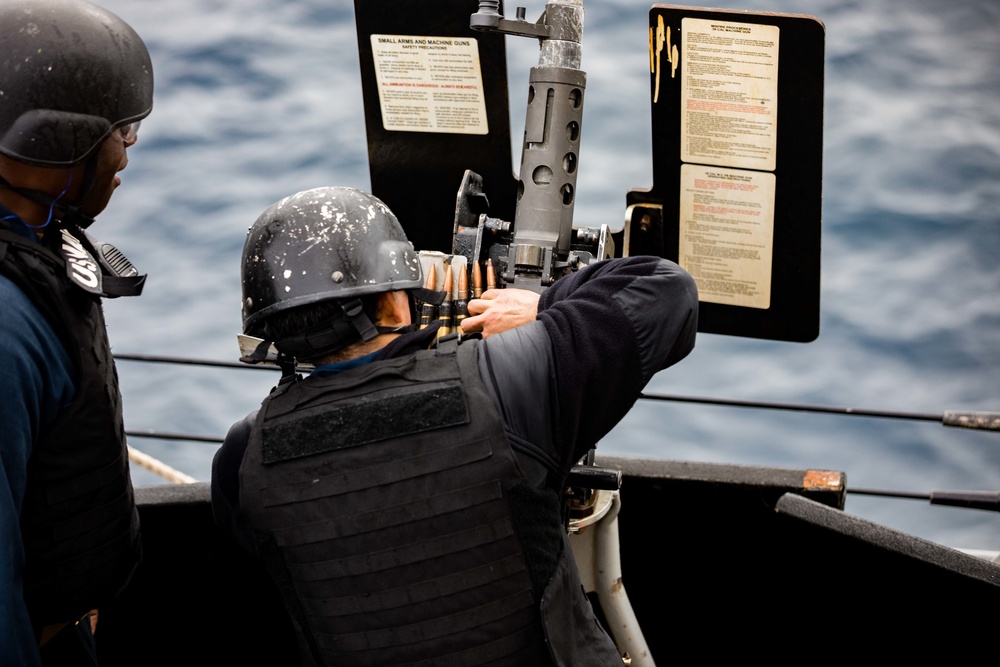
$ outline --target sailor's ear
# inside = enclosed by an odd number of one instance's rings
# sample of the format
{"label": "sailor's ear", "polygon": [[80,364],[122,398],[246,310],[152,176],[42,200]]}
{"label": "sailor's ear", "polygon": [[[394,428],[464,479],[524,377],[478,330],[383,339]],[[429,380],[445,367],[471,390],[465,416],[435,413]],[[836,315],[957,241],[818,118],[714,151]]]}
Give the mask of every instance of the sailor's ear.
{"label": "sailor's ear", "polygon": [[391,292],[383,292],[379,296],[376,312],[378,326],[391,328],[402,326],[407,326],[412,323],[409,298],[405,291],[393,291]]}

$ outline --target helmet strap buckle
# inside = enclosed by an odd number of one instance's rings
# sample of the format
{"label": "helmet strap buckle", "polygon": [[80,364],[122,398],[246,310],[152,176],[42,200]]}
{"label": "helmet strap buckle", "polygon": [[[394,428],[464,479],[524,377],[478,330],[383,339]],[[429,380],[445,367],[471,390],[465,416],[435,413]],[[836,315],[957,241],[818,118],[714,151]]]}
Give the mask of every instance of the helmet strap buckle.
{"label": "helmet strap buckle", "polygon": [[363,341],[369,341],[379,335],[378,331],[369,318],[364,312],[362,301],[357,298],[346,301],[341,301],[341,307],[343,312]]}

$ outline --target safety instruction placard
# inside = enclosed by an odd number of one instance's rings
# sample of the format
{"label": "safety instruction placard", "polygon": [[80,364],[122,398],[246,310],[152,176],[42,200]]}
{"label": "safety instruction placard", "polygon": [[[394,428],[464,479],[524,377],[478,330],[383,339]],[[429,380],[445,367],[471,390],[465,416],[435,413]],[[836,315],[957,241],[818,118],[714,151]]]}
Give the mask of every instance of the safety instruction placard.
{"label": "safety instruction placard", "polygon": [[681,52],[685,62],[681,88],[681,161],[686,162],[773,171],[776,165],[778,64],[779,30],[776,26],[691,18],[683,18],[681,25]]}
{"label": "safety instruction placard", "polygon": [[698,285],[700,301],[765,309],[770,307],[773,245],[775,177],[772,173],[684,164],[681,168],[679,264],[692,275]]}
{"label": "safety instruction placard", "polygon": [[486,135],[488,131],[485,101],[477,40],[473,38],[460,38],[400,35],[371,34],[371,43],[384,128],[391,131],[432,132]]}

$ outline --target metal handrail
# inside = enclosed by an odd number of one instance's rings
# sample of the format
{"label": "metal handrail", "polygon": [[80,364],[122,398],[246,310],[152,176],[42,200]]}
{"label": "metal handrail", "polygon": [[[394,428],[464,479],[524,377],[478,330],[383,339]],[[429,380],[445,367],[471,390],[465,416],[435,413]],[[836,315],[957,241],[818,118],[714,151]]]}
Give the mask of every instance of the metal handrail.
{"label": "metal handrail", "polygon": [[[920,421],[933,421],[948,426],[1000,432],[1000,412],[953,411],[949,410],[935,413],[879,410],[849,407],[773,402],[649,393],[641,393],[639,399],[662,401],[694,403],[735,407],[779,410]],[[115,360],[246,369],[276,372],[277,368],[271,365],[251,365],[242,363],[167,356],[126,354],[115,354]]]}
{"label": "metal handrail", "polygon": [[[866,417],[938,422],[945,426],[953,426],[983,430],[1000,431],[1000,413],[991,412],[947,411],[939,413],[891,411],[820,405],[772,402],[648,393],[642,393],[639,398],[648,400],[693,403],[733,407],[792,411]],[[851,494],[922,500],[928,501],[932,504],[970,507],[992,511],[1000,511],[1000,493],[987,491],[967,491],[933,490],[926,493],[856,488],[846,490]],[[155,355],[114,354],[116,361],[130,361],[258,370],[279,371],[276,367],[268,365],[249,365],[244,363]],[[188,441],[221,444],[224,439],[220,437],[149,430],[126,430],[127,437]]]}
{"label": "metal handrail", "polygon": [[708,404],[735,407],[781,410],[842,415],[938,422],[945,426],[1000,432],[1000,412],[984,412],[948,410],[937,413],[876,410],[860,408],[744,400],[643,393],[640,398],[654,400]]}

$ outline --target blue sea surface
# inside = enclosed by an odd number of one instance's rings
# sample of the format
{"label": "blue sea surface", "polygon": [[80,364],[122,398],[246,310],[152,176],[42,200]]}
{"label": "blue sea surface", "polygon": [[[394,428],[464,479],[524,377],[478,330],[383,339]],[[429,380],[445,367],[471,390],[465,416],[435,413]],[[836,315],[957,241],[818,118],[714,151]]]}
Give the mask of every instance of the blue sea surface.
{"label": "blue sea surface", "polygon": [[[648,392],[931,413],[952,409],[1000,411],[1000,5],[992,1],[796,1],[714,2],[721,8],[812,14],[826,25],[821,331],[817,341],[803,345],[703,334],[690,358],[654,377]],[[353,5],[342,0],[102,0],[133,25],[148,43],[157,77],[154,112],[143,124],[119,190],[92,232],[119,247],[149,278],[142,298],[109,301],[106,308],[114,352],[236,361],[240,314],[239,261],[246,230],[262,210],[287,194],[322,185],[370,186]],[[599,446],[607,454],[845,471],[850,487],[929,493],[933,489],[1000,490],[1000,435],[947,428],[928,422],[642,401]],[[647,28],[650,5],[629,0],[587,0],[582,65],[588,80],[575,222],[580,226],[622,225],[626,191],[651,186],[651,165]],[[119,361],[127,429],[223,436],[232,423],[257,406],[276,380],[274,373]],[[925,501],[848,496],[846,511],[928,539],[965,548],[1000,549],[1000,514],[931,506]],[[199,480],[209,480],[214,444],[132,437],[132,446]],[[528,68],[538,63],[535,40],[507,39],[513,138],[522,134]],[[136,485],[161,484],[164,479],[133,464]],[[544,6],[527,6],[529,18]]]}

